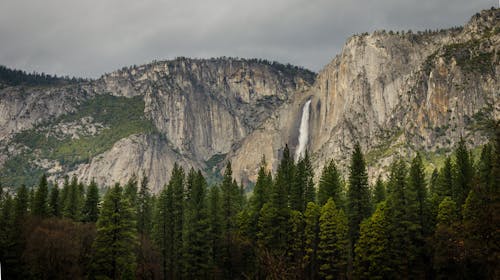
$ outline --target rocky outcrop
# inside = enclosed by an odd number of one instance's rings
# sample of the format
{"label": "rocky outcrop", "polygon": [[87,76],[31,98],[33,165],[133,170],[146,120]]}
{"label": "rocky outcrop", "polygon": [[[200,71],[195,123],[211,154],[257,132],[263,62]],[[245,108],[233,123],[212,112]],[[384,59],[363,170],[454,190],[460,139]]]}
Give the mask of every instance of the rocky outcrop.
{"label": "rocky outcrop", "polygon": [[288,142],[292,149],[296,146],[296,138],[302,105],[311,97],[309,152],[313,154],[314,165],[318,175],[326,161],[333,158],[345,169],[350,156],[350,152],[355,142],[360,142],[367,155],[372,177],[383,172],[394,156],[412,154],[417,151],[448,153],[462,134],[473,147],[486,141],[485,130],[478,128],[478,115],[485,120],[499,119],[499,71],[500,9],[483,12],[473,17],[465,27],[435,32],[399,33],[380,31],[370,34],[357,35],[350,38],[339,55],[318,74],[315,84],[308,92],[295,96],[276,114],[266,121],[264,125],[246,138],[241,148],[233,151],[229,157],[235,162],[233,166],[234,174],[254,181],[259,160],[248,155],[262,150],[269,161],[276,165],[278,149]]}

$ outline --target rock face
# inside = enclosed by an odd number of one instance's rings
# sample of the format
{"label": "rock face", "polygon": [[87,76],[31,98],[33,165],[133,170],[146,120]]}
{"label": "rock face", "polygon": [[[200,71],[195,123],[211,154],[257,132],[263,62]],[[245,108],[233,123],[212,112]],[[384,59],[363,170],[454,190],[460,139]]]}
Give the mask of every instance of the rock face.
{"label": "rock face", "polygon": [[472,147],[486,142],[483,128],[489,120],[498,120],[500,116],[499,50],[500,44],[500,9],[484,11],[473,17],[466,27],[443,31],[396,34],[384,31],[353,36],[348,40],[340,54],[318,74],[315,84],[308,92],[296,95],[275,114],[266,121],[264,125],[246,138],[241,148],[233,151],[230,156],[233,161],[233,171],[239,177],[255,180],[259,159],[248,156],[262,151],[275,168],[279,154],[278,149],[288,143],[293,150],[297,144],[296,140],[302,105],[311,97],[309,151],[312,155],[318,174],[326,161],[334,157],[345,170],[354,143],[359,142],[366,153],[372,177],[383,172],[394,156],[412,154],[416,151],[448,153],[462,134]]}
{"label": "rock face", "polygon": [[[151,122],[155,130],[151,134],[130,135],[114,144],[110,150],[76,166],[56,169],[74,174],[80,179],[88,182],[94,177],[99,184],[107,185],[115,181],[124,182],[134,173],[140,176],[144,173],[149,177],[153,189],[158,189],[166,183],[175,161],[184,166],[198,168],[210,173],[212,168],[236,145],[257,127],[294,94],[308,89],[314,81],[315,73],[293,66],[259,60],[248,60],[228,58],[202,60],[196,59],[179,58],[171,61],[155,62],[150,64],[125,68],[103,76],[97,80],[64,87],[3,87],[0,91],[0,124],[0,147],[7,151],[0,162],[0,166],[16,155],[26,152],[26,145],[20,145],[14,137],[18,132],[30,130],[28,139],[39,139],[37,133],[43,130],[45,137],[59,134],[62,127],[72,139],[90,137],[85,128],[106,128],[106,124],[92,123],[92,116],[87,116],[84,126],[79,122],[57,124],[49,123],[56,121],[55,117],[79,110],[79,104],[96,96],[105,94],[130,98],[140,97],[144,102],[144,117]],[[38,159],[32,161],[35,166],[46,171],[55,169],[39,162],[50,162],[52,167],[56,165],[55,161],[42,161]],[[35,147],[31,152],[35,154],[50,154],[42,147]],[[58,180],[64,172],[59,172],[50,178]],[[50,129],[41,129],[34,126],[50,127]],[[62,164],[66,159],[60,158]]]}
{"label": "rock face", "polygon": [[[383,173],[393,157],[421,151],[427,155],[447,155],[461,135],[473,146],[484,143],[492,123],[500,119],[499,49],[500,45],[500,9],[493,9],[476,14],[465,27],[434,32],[400,33],[381,31],[370,34],[356,35],[348,39],[342,51],[317,75],[307,70],[265,61],[225,58],[204,60],[183,58],[124,68],[91,81],[82,81],[56,86],[5,86],[0,80],[0,151],[0,180],[48,172],[55,181],[68,172],[87,182],[94,178],[100,186],[127,181],[132,174],[148,176],[153,190],[159,190],[167,181],[174,163],[203,170],[207,176],[217,176],[228,159],[232,161],[233,173],[237,180],[248,182],[255,180],[261,157],[265,156],[270,168],[276,169],[284,145],[288,144],[292,151],[296,148],[302,109],[307,101],[311,99],[308,147],[318,176],[326,160],[333,158],[345,169],[354,143],[359,142],[365,151],[371,177]],[[111,110],[108,97],[107,104],[94,104],[89,108],[88,102],[109,95],[132,101],[119,110],[125,111],[139,108],[139,117],[121,119],[119,128],[111,127],[117,120],[105,114],[96,119],[91,115],[79,115],[66,122],[56,123],[60,118],[82,111],[81,103],[91,112]],[[93,138],[110,131],[118,133],[121,138],[111,144],[100,138],[107,150],[89,145]],[[57,135],[64,145],[48,141],[50,135]],[[134,122],[153,127],[146,129],[134,126]],[[29,144],[46,142],[51,145],[34,146]],[[64,156],[80,153],[70,161]]]}

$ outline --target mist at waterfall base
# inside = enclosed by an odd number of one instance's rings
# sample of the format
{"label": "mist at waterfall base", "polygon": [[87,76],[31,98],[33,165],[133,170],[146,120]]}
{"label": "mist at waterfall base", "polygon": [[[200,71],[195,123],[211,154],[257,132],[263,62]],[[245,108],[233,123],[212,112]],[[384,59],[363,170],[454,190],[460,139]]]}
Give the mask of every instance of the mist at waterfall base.
{"label": "mist at waterfall base", "polygon": [[309,122],[310,106],[311,100],[308,100],[304,105],[302,112],[301,122],[300,125],[299,130],[298,145],[296,150],[295,159],[297,161],[302,157],[304,156],[306,147],[308,143],[309,136],[308,134],[309,126]]}

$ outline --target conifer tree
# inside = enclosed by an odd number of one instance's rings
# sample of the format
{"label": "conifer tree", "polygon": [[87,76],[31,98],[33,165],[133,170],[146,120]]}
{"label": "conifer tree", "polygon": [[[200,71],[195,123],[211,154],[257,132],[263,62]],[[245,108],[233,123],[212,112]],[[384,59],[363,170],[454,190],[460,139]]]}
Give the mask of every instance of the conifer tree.
{"label": "conifer tree", "polygon": [[136,260],[135,253],[137,237],[135,217],[129,200],[125,198],[123,191],[118,183],[113,188],[109,189],[104,198],[101,214],[97,222],[97,234],[93,244],[93,254],[92,261],[91,278],[100,279],[135,279]]}
{"label": "conifer tree", "polygon": [[390,265],[391,261],[390,244],[389,220],[387,216],[387,202],[384,201],[376,205],[377,207],[373,215],[362,223],[360,229],[360,238],[356,245],[355,252],[354,273],[356,279],[390,279],[392,275],[394,275]]}
{"label": "conifer tree", "polygon": [[407,170],[406,165],[402,159],[395,161],[391,167],[391,171],[389,183],[389,194],[388,201],[390,225],[390,231],[392,240],[391,245],[392,260],[393,264],[392,269],[401,273],[401,278],[409,277],[421,272],[422,267],[414,267],[418,254],[418,248],[417,240],[421,240],[421,231],[417,213],[418,209],[417,196],[415,192],[408,186],[407,179]]}
{"label": "conifer tree", "polygon": [[300,158],[295,168],[294,176],[295,177],[291,185],[290,196],[290,209],[295,210],[302,212],[304,211],[308,202],[314,202],[315,198],[315,193],[313,179],[314,173],[313,175],[312,167],[309,156],[307,150],[303,158]]}
{"label": "conifer tree", "polygon": [[434,257],[433,258],[435,271],[436,271],[436,279],[461,279],[463,275],[462,264],[462,254],[460,246],[460,238],[459,233],[460,229],[459,224],[459,213],[455,202],[449,197],[445,197],[440,204],[439,207],[437,219],[437,225],[433,240]]}
{"label": "conifer tree", "polygon": [[48,217],[49,213],[48,198],[48,185],[47,178],[45,174],[43,174],[41,178],[37,189],[35,193],[35,196],[33,208],[33,215],[41,217]]}
{"label": "conifer tree", "polygon": [[269,198],[272,186],[272,177],[271,173],[267,169],[267,164],[263,155],[259,169],[256,184],[255,184],[252,197],[250,199],[250,215],[251,223],[249,231],[251,236],[254,241],[256,240],[257,228],[257,224],[260,216],[260,212],[264,204],[269,201]]}
{"label": "conifer tree", "polygon": [[151,233],[152,225],[152,198],[149,190],[148,183],[148,177],[144,174],[143,174],[141,183],[141,187],[138,194],[137,203],[137,216],[138,216],[137,220],[138,232],[141,234],[149,235]]}
{"label": "conifer tree", "polygon": [[305,224],[303,214],[299,211],[293,210],[290,212],[290,216],[288,224],[290,225],[290,236],[288,252],[288,257],[293,274],[300,278],[304,278],[303,271],[303,266],[305,246],[304,231]]}
{"label": "conifer tree", "polygon": [[17,190],[17,194],[15,200],[15,213],[16,221],[20,221],[24,218],[25,218],[28,213],[29,195],[28,191],[25,185],[24,184]]}
{"label": "conifer tree", "polygon": [[184,253],[185,269],[185,274],[188,279],[204,279],[208,278],[208,272],[210,255],[209,252],[210,244],[207,236],[209,233],[209,227],[207,213],[206,186],[206,182],[200,170],[196,173],[189,172],[188,181],[193,181],[187,197],[186,206],[185,241],[185,249]]}
{"label": "conifer tree", "polygon": [[59,202],[60,202],[59,193],[59,189],[57,184],[55,184],[52,188],[50,192],[49,207],[49,212],[50,216],[56,217],[60,217],[61,215],[61,208]]}
{"label": "conifer tree", "polygon": [[208,218],[210,227],[208,237],[210,246],[210,250],[209,250],[211,258],[209,259],[213,262],[212,265],[215,266],[220,265],[221,258],[222,244],[222,220],[220,191],[219,187],[216,185],[210,188],[208,199]]}
{"label": "conifer tree", "polygon": [[81,198],[78,183],[76,176],[73,177],[67,188],[66,200],[64,205],[63,216],[77,221],[81,218]]}
{"label": "conifer tree", "polygon": [[456,159],[454,179],[452,193],[452,197],[459,206],[463,205],[471,188],[473,175],[473,170],[469,152],[466,146],[465,141],[462,137],[455,152]]}
{"label": "conifer tree", "polygon": [[302,210],[303,212],[306,208],[308,203],[311,202],[315,202],[316,198],[316,193],[314,181],[313,182],[314,176],[314,172],[309,154],[310,153],[306,150],[304,159],[305,173],[306,178],[305,182],[304,197],[304,202]]}
{"label": "conifer tree", "polygon": [[453,166],[450,157],[447,157],[444,164],[443,168],[440,171],[439,176],[437,180],[437,188],[436,192],[440,198],[441,201],[444,197],[448,196],[452,197],[453,183]]}
{"label": "conifer tree", "polygon": [[324,166],[320,179],[319,185],[318,196],[318,203],[321,207],[327,202],[329,198],[333,198],[334,202],[337,207],[342,207],[343,203],[342,194],[342,186],[341,182],[340,173],[337,168],[332,158],[328,164]]}
{"label": "conifer tree", "polygon": [[132,206],[134,209],[134,211],[136,211],[135,209],[137,205],[138,187],[138,182],[136,174],[132,174],[132,175],[127,182],[124,187],[124,194],[126,198],[130,201]]}
{"label": "conifer tree", "polygon": [[172,185],[168,183],[167,187],[162,190],[158,198],[155,209],[153,228],[153,238],[162,256],[162,272],[165,279],[173,278],[173,254],[174,232],[172,211],[173,195]]}
{"label": "conifer tree", "polygon": [[33,210],[35,206],[35,187],[31,187],[29,192],[28,199],[29,203],[28,203],[30,214],[33,214]]}
{"label": "conifer tree", "polygon": [[381,176],[379,175],[375,184],[373,192],[373,201],[375,208],[377,204],[385,200],[386,196],[386,191],[384,183],[382,180]]}
{"label": "conifer tree", "polygon": [[99,202],[99,191],[96,183],[93,179],[89,185],[88,184],[84,207],[83,210],[83,221],[86,222],[96,222],[98,218],[99,214],[98,204]]}
{"label": "conifer tree", "polygon": [[370,193],[368,185],[368,179],[365,161],[359,143],[356,143],[352,156],[349,174],[349,186],[347,194],[347,215],[349,223],[349,234],[351,245],[351,250],[354,250],[354,245],[359,236],[359,225],[365,218],[369,217],[371,209],[370,198]]}
{"label": "conifer tree", "polygon": [[283,155],[277,170],[276,179],[274,190],[271,196],[271,200],[273,200],[274,206],[278,209],[283,209],[288,207],[289,201],[289,197],[294,181],[296,168],[292,157],[289,149],[286,144],[283,151]]}
{"label": "conifer tree", "polygon": [[319,231],[320,232],[319,220],[321,213],[321,209],[316,203],[310,202],[307,206],[306,210],[304,213],[304,220],[305,226],[304,231],[305,249],[304,264],[304,268],[305,274],[308,279],[317,279],[318,271],[319,270],[318,259]]}
{"label": "conifer tree", "polygon": [[320,275],[326,279],[347,279],[347,266],[349,246],[348,239],[348,229],[347,218],[342,210],[337,210],[337,209],[332,198],[329,198],[326,204],[321,209],[321,214],[319,222],[320,229],[318,251],[318,258],[320,265]]}

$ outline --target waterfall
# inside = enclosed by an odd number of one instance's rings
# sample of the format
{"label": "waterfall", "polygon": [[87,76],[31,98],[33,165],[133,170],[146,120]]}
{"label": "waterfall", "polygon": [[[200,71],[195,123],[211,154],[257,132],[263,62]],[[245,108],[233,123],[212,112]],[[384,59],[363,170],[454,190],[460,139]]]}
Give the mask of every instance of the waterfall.
{"label": "waterfall", "polygon": [[304,105],[302,113],[301,121],[299,129],[298,146],[296,149],[296,156],[295,154],[296,161],[298,161],[300,157],[304,156],[306,145],[307,147],[308,140],[309,120],[310,106],[311,100],[308,100]]}

